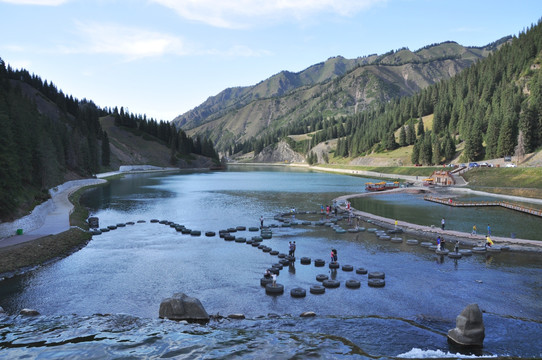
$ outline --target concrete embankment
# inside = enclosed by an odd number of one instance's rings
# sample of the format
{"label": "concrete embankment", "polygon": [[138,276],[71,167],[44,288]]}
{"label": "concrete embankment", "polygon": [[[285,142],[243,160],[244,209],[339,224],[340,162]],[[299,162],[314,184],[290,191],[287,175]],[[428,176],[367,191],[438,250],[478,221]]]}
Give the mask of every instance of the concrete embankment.
{"label": "concrete embankment", "polygon": [[[454,242],[458,241],[463,245],[473,246],[485,244],[485,235],[473,235],[463,232],[451,230],[443,230],[439,227],[414,224],[403,221],[398,221],[398,227],[402,229],[406,234],[434,241],[439,236],[444,237],[447,242]],[[511,251],[525,251],[542,253],[542,241],[492,236],[491,238],[496,244],[509,246]],[[365,220],[369,220],[373,223],[382,227],[390,229],[394,228],[396,220],[353,209],[353,214],[358,217]],[[423,188],[401,188],[379,193],[365,193],[344,195],[333,200],[340,204],[344,204],[348,199],[370,196],[377,196],[380,194],[388,194],[394,192],[406,192],[427,191]],[[345,205],[341,205],[342,209],[346,211]]]}

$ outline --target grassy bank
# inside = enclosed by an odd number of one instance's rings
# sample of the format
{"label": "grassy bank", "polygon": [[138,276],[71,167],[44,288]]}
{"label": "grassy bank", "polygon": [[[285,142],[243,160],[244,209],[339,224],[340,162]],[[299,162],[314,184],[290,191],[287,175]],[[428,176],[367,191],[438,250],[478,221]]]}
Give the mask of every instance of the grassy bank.
{"label": "grassy bank", "polygon": [[[60,234],[48,236],[24,243],[4,248],[0,248],[0,278],[4,274],[10,274],[22,272],[52,260],[65,257],[85,246],[91,239],[91,234],[76,228],[72,228]],[[70,225],[79,227],[83,229],[88,229],[88,225],[86,221],[88,214],[88,210],[79,204],[79,199],[81,195],[88,187],[77,190],[71,195],[70,200],[74,205],[74,210],[70,216]]]}
{"label": "grassy bank", "polygon": [[369,171],[376,172],[384,174],[394,174],[399,175],[418,176],[425,177],[429,176],[436,170],[442,170],[442,167],[410,167],[406,166],[398,167],[389,167],[367,166],[341,165],[337,164],[325,164],[320,167],[339,169],[354,170],[365,171]]}
{"label": "grassy bank", "polygon": [[503,194],[536,198],[542,198],[542,168],[538,167],[534,168],[479,168],[468,171],[463,176],[472,189],[496,193]]}

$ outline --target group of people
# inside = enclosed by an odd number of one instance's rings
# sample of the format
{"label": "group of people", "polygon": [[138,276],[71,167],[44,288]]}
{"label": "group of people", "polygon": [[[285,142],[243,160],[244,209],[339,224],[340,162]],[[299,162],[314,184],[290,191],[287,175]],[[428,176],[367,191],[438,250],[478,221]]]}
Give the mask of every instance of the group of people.
{"label": "group of people", "polygon": [[324,211],[327,216],[328,216],[333,213],[336,216],[338,212],[338,207],[335,202],[333,205],[321,205],[321,214],[324,214]]}
{"label": "group of people", "polygon": [[289,256],[294,257],[295,257],[296,244],[294,240],[293,242],[289,242]]}
{"label": "group of people", "polygon": [[336,263],[338,260],[337,250],[336,249],[332,249],[331,252],[331,261],[332,263]]}

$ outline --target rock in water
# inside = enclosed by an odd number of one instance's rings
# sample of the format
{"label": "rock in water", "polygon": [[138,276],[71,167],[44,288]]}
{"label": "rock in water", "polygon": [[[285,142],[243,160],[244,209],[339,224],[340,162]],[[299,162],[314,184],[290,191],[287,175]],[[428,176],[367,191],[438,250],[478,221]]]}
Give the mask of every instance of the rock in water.
{"label": "rock in water", "polygon": [[448,330],[448,340],[455,344],[462,346],[482,347],[485,336],[485,329],[484,327],[482,313],[477,304],[469,304],[460,314],[456,319],[456,328]]}
{"label": "rock in water", "polygon": [[160,305],[159,314],[159,318],[166,318],[172,320],[203,321],[209,321],[209,316],[200,301],[196,298],[190,297],[183,293],[176,293],[171,298],[167,298],[162,301]]}

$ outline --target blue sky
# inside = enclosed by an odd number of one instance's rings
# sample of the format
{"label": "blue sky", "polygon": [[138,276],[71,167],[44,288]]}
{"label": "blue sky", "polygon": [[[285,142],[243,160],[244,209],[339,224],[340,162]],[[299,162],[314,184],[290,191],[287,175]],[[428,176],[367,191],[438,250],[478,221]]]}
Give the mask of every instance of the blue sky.
{"label": "blue sky", "polygon": [[451,40],[467,46],[482,46],[508,35],[515,35],[538,21],[542,14],[542,0],[493,1],[479,0],[222,0],[0,0],[0,57],[14,68],[24,68],[56,84],[59,89],[80,99],[85,98],[92,100],[99,106],[123,106],[133,113],[146,114],[156,119],[170,120],[228,87],[253,85],[283,70],[297,72],[336,55],[352,58],[407,47],[414,51],[426,45]]}

